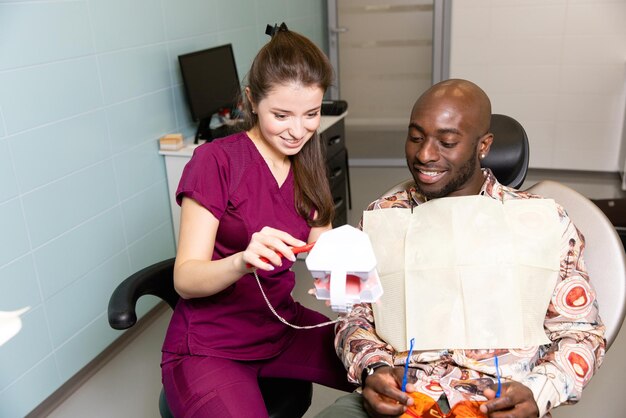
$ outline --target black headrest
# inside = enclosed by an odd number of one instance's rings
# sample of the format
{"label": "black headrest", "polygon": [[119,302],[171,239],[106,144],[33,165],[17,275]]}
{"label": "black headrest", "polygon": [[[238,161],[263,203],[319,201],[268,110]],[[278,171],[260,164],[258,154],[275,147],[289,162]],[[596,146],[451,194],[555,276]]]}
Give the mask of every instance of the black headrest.
{"label": "black headrest", "polygon": [[527,135],[521,124],[511,117],[500,114],[492,114],[490,132],[493,133],[494,137],[489,153],[481,162],[482,167],[490,168],[500,183],[515,188],[519,188],[524,181],[527,173],[529,161],[529,147]]}

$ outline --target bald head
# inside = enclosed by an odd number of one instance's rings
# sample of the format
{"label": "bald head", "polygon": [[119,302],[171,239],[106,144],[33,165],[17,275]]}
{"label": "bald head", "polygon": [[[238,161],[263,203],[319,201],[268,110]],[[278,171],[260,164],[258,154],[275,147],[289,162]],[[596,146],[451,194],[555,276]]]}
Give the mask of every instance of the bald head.
{"label": "bald head", "polygon": [[413,108],[413,112],[423,107],[429,107],[445,103],[450,103],[450,105],[454,105],[457,110],[463,112],[464,115],[477,130],[483,133],[489,131],[491,116],[491,104],[489,99],[485,92],[475,84],[469,81],[461,79],[450,79],[438,83],[432,86],[418,98]]}
{"label": "bald head", "polygon": [[481,169],[480,160],[488,154],[494,136],[489,132],[491,116],[491,107],[489,99],[483,90],[473,83],[465,80],[452,79],[435,84],[420,96],[413,107],[405,149],[408,165],[413,175],[418,190],[427,198],[435,198],[476,194],[480,191],[484,178]]}

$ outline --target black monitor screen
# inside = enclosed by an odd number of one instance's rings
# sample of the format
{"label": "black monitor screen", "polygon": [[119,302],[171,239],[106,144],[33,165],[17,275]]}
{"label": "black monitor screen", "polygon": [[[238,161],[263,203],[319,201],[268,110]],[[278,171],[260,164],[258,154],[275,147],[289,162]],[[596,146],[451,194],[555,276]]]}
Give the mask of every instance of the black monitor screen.
{"label": "black monitor screen", "polygon": [[231,44],[212,48],[182,55],[178,57],[186,94],[188,103],[194,120],[199,121],[210,116],[223,108],[232,108],[236,106],[236,101],[240,92],[240,85]]}

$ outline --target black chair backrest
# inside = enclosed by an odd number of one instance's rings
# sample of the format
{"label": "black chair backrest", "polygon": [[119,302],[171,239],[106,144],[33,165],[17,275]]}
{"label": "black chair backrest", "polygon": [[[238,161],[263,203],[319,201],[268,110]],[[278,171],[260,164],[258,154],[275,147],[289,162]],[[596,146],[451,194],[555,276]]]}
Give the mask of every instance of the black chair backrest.
{"label": "black chair backrest", "polygon": [[520,188],[526,178],[529,161],[529,145],[527,136],[525,131],[521,124],[511,117],[500,114],[492,114],[490,132],[493,133],[494,137],[489,154],[481,162],[482,167],[490,168],[499,182],[510,187],[516,188]]}

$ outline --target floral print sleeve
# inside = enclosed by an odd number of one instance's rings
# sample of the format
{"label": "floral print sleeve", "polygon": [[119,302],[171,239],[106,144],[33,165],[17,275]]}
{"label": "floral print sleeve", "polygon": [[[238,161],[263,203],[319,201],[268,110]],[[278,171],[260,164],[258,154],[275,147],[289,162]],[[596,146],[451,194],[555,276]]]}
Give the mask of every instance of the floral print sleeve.
{"label": "floral print sleeve", "polygon": [[[375,330],[373,312],[370,304],[358,304],[353,306],[352,311],[344,316],[343,321],[339,322],[336,328],[335,348],[348,373],[349,382],[360,384],[360,378],[362,371],[367,365],[375,363],[386,363],[393,366],[394,352],[392,347],[378,337]],[[379,199],[368,206],[367,210],[395,207],[410,207],[409,200],[410,191],[404,191]],[[359,228],[362,229],[362,219],[359,223]]]}
{"label": "floral print sleeve", "polygon": [[339,357],[343,362],[348,372],[348,379],[351,383],[360,384],[360,378],[363,368],[370,364],[382,362],[393,366],[393,348],[380,339],[376,333],[373,325],[374,321],[372,309],[370,304],[358,304],[353,306],[353,310],[344,317],[344,321],[340,321],[336,327],[336,331],[335,346]]}

